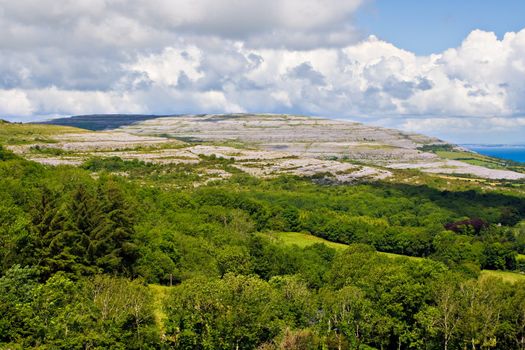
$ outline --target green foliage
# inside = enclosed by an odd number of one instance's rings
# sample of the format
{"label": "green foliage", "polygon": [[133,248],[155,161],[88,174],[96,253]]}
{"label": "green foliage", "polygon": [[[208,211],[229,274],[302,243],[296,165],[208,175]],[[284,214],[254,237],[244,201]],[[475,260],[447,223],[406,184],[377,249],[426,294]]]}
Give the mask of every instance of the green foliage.
{"label": "green foliage", "polygon": [[450,144],[427,144],[429,145],[424,145],[418,148],[418,150],[425,152],[433,152],[433,153],[441,151],[449,152],[454,151],[454,146]]}
{"label": "green foliage", "polygon": [[0,291],[3,297],[0,303],[0,309],[3,315],[0,324],[0,343],[9,347],[34,348],[41,347],[53,349],[116,348],[131,348],[136,349],[152,347],[160,341],[153,322],[152,297],[148,288],[135,281],[106,276],[96,276],[92,278],[73,281],[61,273],[57,273],[43,283],[38,283],[36,269],[22,268],[15,265],[0,280]]}
{"label": "green foliage", "polygon": [[259,344],[272,339],[279,331],[279,310],[276,304],[278,297],[275,292],[268,283],[256,277],[237,276],[229,274],[222,279],[212,280],[197,279],[185,282],[176,288],[172,297],[168,303],[169,332],[175,340],[175,347],[182,349],[193,349],[197,348],[208,349],[253,349]]}
{"label": "green foliage", "polygon": [[90,188],[82,183],[77,186],[62,200],[58,195],[47,188],[42,189],[38,201],[33,208],[33,221],[34,227],[33,234],[23,243],[28,244],[34,248],[33,256],[27,261],[41,267],[43,273],[50,275],[58,271],[64,271],[77,276],[103,272],[131,274],[132,266],[137,257],[137,249],[133,242],[133,215],[120,190],[114,182],[110,181],[100,182],[98,188]]}
{"label": "green foliage", "polygon": [[[518,274],[502,273],[523,267],[519,253],[525,252],[525,232],[519,223],[525,216],[525,199],[518,195],[480,190],[442,191],[431,187],[382,183],[325,186],[294,177],[259,179],[236,173],[230,180],[194,187],[194,180],[202,175],[194,165],[153,165],[116,158],[90,160],[80,168],[43,166],[14,157],[11,153],[0,148],[0,348],[76,349],[90,348],[273,349],[361,349],[424,348],[428,349],[457,348],[523,348],[525,296]],[[445,224],[478,217],[489,224],[479,231],[445,231]],[[204,164],[222,169],[232,167],[233,160],[207,157]],[[130,177],[114,176],[111,172],[126,172]],[[508,281],[490,278],[491,273]],[[391,259],[402,254],[412,257]]]}
{"label": "green foliage", "polygon": [[0,161],[5,161],[14,159],[18,159],[18,157],[12,152],[8,150],[1,145],[0,146]]}
{"label": "green foliage", "polygon": [[136,159],[130,160],[123,160],[122,158],[115,156],[111,157],[101,158],[92,158],[86,161],[82,166],[82,168],[92,171],[103,171],[101,170],[112,172],[123,172],[138,168],[150,167],[154,166],[150,163],[146,163],[142,161]]}
{"label": "green foliage", "polygon": [[38,145],[36,145],[30,147],[30,151],[36,153],[57,156],[63,155],[67,153],[66,151],[60,148],[46,147]]}

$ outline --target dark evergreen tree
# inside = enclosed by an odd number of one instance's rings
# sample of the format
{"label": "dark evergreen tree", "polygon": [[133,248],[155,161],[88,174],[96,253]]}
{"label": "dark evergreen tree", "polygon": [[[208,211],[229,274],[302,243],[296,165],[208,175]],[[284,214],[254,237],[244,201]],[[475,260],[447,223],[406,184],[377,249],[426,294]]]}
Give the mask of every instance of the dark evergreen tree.
{"label": "dark evergreen tree", "polygon": [[115,183],[111,182],[107,182],[98,188],[98,197],[100,205],[101,216],[96,226],[91,233],[90,256],[94,259],[94,263],[104,271],[109,272],[132,273],[132,267],[137,258],[138,250],[133,240],[134,236],[134,216],[121,191]]}

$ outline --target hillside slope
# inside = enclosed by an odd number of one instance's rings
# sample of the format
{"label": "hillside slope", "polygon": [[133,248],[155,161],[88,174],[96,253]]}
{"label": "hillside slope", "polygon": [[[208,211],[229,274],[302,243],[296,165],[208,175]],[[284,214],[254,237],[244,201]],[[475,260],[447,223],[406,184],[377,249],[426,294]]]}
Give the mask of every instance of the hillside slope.
{"label": "hillside slope", "polygon": [[[312,117],[284,115],[226,114],[153,116],[128,115],[104,115],[82,116],[49,121],[51,123],[89,128],[95,130],[117,127],[118,128],[93,134],[90,138],[91,146],[82,139],[75,147],[70,143],[77,138],[62,137],[61,141],[67,142],[64,148],[89,151],[95,147],[99,152],[103,147],[107,152],[125,148],[127,153],[117,154],[126,159],[137,159],[170,162],[196,161],[199,156],[212,154],[242,162],[237,168],[257,176],[265,176],[277,173],[291,173],[301,175],[311,175],[324,172],[341,175],[336,180],[345,180],[364,177],[381,178],[389,177],[392,169],[415,169],[428,173],[447,174],[486,179],[516,180],[525,178],[525,174],[514,168],[510,170],[498,160],[479,156],[462,148],[431,137],[347,121]],[[182,147],[179,143],[175,149],[164,145],[161,150],[135,153],[132,146],[140,147],[142,143],[168,143],[174,141],[182,142],[188,147]],[[112,139],[119,139],[125,147],[112,143]],[[108,154],[98,153],[101,157],[118,155],[113,152]]]}

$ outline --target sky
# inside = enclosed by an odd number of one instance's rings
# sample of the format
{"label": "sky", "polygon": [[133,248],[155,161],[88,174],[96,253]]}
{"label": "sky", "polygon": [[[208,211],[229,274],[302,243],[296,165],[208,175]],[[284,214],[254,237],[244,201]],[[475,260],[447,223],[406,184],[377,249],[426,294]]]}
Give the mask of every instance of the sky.
{"label": "sky", "polygon": [[501,39],[508,32],[518,32],[525,27],[525,0],[442,0],[438,1],[430,0],[383,0],[365,2],[356,14],[356,25],[366,33],[371,33],[399,47],[419,55],[439,54],[449,48],[454,48],[460,45],[470,32],[476,29],[493,32]]}
{"label": "sky", "polygon": [[290,113],[352,120],[436,136],[455,143],[525,143],[525,0],[440,0],[63,0],[0,0],[0,118],[16,121],[34,121],[69,115],[99,113],[179,114],[184,113]]}

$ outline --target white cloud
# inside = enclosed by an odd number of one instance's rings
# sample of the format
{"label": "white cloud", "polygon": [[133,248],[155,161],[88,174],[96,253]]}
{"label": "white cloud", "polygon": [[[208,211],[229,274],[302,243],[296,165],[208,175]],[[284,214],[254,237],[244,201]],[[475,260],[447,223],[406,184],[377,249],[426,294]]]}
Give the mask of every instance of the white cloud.
{"label": "white cloud", "polygon": [[352,15],[365,0],[245,0],[66,0],[59,3],[49,0],[0,0],[0,103],[0,113],[11,117],[40,118],[47,116],[93,113],[176,113],[235,112],[239,111],[300,113],[374,121],[419,132],[446,134],[446,129],[469,129],[487,133],[491,130],[525,132],[525,29],[498,39],[493,33],[477,30],[469,34],[460,46],[429,56],[418,56],[373,36],[363,39],[352,25]]}
{"label": "white cloud", "polygon": [[241,40],[258,47],[279,46],[310,47],[347,44],[356,40],[359,35],[352,25],[351,17],[365,0],[242,0],[91,0],[66,0],[58,2],[53,0],[0,0],[0,28],[4,34],[0,39],[0,46],[16,49],[29,49],[41,46],[62,47],[81,51],[87,43],[91,50],[102,50],[108,47],[139,48],[168,42],[181,35],[193,35],[219,37],[224,39]]}
{"label": "white cloud", "polygon": [[511,118],[495,117],[491,118],[483,117],[437,117],[413,118],[409,117],[401,121],[385,120],[382,121],[384,125],[395,126],[411,132],[431,134],[460,144],[477,143],[481,144],[492,143],[508,144],[517,143],[523,144],[523,136],[525,132],[525,118],[521,117]]}
{"label": "white cloud", "polygon": [[151,81],[156,83],[174,87],[179,86],[184,83],[180,79],[187,79],[192,82],[204,76],[199,69],[201,58],[201,51],[193,45],[183,50],[167,47],[160,55],[150,55],[138,58],[138,60],[128,66],[129,70],[143,74]]}
{"label": "white cloud", "polygon": [[0,90],[0,114],[3,114],[12,116],[25,117],[30,116],[33,111],[31,103],[27,96],[23,91],[15,90]]}

